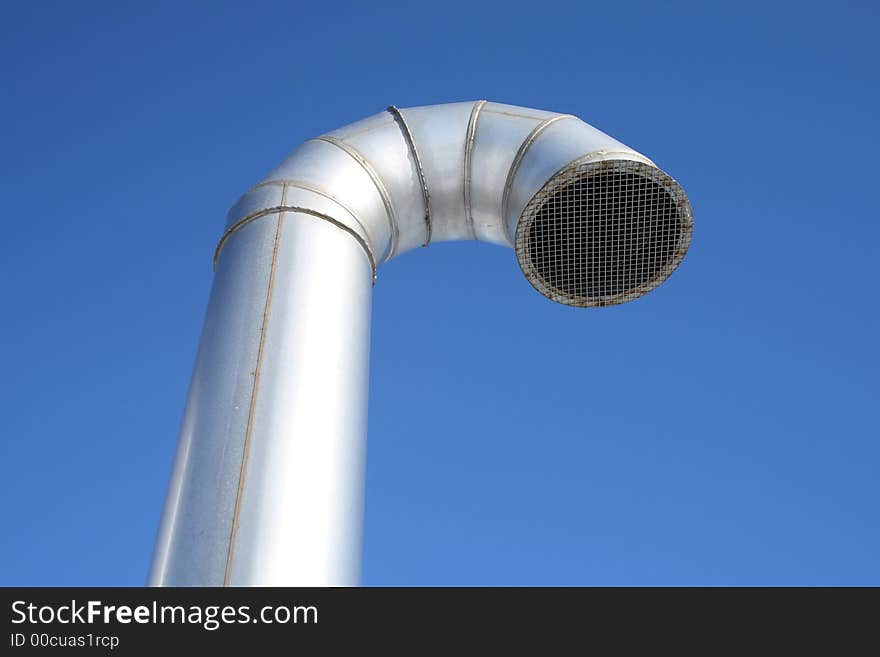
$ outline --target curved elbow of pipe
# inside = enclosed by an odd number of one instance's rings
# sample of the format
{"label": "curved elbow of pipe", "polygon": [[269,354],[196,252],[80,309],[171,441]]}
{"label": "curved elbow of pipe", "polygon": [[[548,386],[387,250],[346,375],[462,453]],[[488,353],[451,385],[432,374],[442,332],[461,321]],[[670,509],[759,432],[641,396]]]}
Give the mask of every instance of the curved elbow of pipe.
{"label": "curved elbow of pipe", "polygon": [[[362,244],[374,273],[380,264],[413,248],[440,241],[472,239],[514,247],[525,276],[545,296],[572,306],[605,306],[635,298],[659,285],[681,261],[690,242],[692,223],[690,207],[682,189],[646,157],[573,116],[483,101],[399,109],[393,108],[304,142],[292,155],[238,200],[229,212],[226,230],[215,253],[215,263],[225,243],[242,224],[282,209],[295,210],[335,224]],[[652,261],[649,250],[660,252]]]}

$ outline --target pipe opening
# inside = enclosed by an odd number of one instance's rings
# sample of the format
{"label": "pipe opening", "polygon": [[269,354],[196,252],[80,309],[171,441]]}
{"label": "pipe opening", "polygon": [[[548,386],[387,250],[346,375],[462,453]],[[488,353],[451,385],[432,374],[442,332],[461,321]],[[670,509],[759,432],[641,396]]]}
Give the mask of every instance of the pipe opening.
{"label": "pipe opening", "polygon": [[517,226],[516,251],[521,268],[533,286],[550,299],[570,306],[593,307],[619,304],[646,294],[668,278],[681,261],[690,243],[693,225],[689,203],[681,187],[666,174],[650,165],[630,160],[606,160],[598,162],[573,163],[551,179],[527,205]]}

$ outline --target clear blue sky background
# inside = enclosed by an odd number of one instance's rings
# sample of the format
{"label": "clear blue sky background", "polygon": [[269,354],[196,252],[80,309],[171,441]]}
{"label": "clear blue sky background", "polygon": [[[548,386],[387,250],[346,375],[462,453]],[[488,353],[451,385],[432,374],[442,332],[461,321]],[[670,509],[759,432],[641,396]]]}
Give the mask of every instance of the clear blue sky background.
{"label": "clear blue sky background", "polygon": [[521,276],[513,252],[482,243],[439,244],[407,254],[380,270],[374,301],[364,582],[369,585],[880,584],[880,430],[878,426],[878,118],[880,111],[877,3],[595,3],[346,3],[6,2],[0,8],[0,185],[2,189],[0,389],[2,529],[0,585],[140,585],[145,579],[212,276],[211,255],[230,204],[301,141],[386,108],[481,98],[573,113],[649,155],[688,190],[695,212],[695,239],[684,264],[664,286],[642,300],[607,310],[577,310],[547,302]]}

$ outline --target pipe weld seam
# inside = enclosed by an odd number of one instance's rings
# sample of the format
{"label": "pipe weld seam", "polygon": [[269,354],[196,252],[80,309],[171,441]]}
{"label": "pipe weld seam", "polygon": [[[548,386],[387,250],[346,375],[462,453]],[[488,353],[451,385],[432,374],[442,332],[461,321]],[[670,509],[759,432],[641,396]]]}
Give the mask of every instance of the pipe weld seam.
{"label": "pipe weld seam", "polygon": [[412,134],[401,111],[395,105],[390,105],[386,110],[395,120],[401,131],[414,160],[416,171],[420,184],[424,207],[424,218],[426,226],[426,239],[422,246],[426,246],[431,242],[432,232],[432,227],[430,215],[430,197],[419,153]]}
{"label": "pipe weld seam", "polygon": [[348,225],[341,221],[321,212],[305,207],[284,205],[264,209],[253,213],[241,219],[227,229],[222,236],[215,250],[213,262],[215,270],[220,252],[232,234],[245,225],[261,217],[277,213],[294,212],[310,215],[328,222],[354,237],[367,255],[371,269],[373,286],[375,285],[377,273],[377,261],[373,251],[367,240]]}
{"label": "pipe weld seam", "polygon": [[296,188],[312,192],[334,202],[350,215],[360,228],[365,236],[371,243],[375,243],[375,238],[360,219],[357,214],[352,208],[332,194],[315,185],[304,181],[292,179],[278,179],[259,183],[250,189],[249,192],[262,187],[274,185],[282,185],[288,188]]}
{"label": "pipe weld seam", "polygon": [[475,142],[478,118],[483,106],[488,102],[485,100],[480,100],[475,102],[472,110],[470,116],[466,134],[464,161],[464,196],[465,218],[472,239],[477,239],[471,205],[472,163],[472,155]]}
{"label": "pipe weld seam", "polygon": [[[231,579],[236,542],[240,523],[241,508],[249,458],[250,445],[252,441],[253,430],[264,350],[273,295],[274,283],[280,249],[280,245],[284,219],[284,211],[278,213],[278,217],[268,281],[256,361],[253,376],[253,380],[241,460],[237,485],[224,573],[223,586],[228,588]],[[287,185],[282,187],[282,207],[286,203]]]}
{"label": "pipe weld seam", "polygon": [[544,130],[554,123],[564,119],[577,119],[577,117],[567,114],[563,114],[554,116],[544,120],[535,127],[521,144],[510,167],[503,191],[502,202],[502,212],[501,216],[502,226],[506,228],[507,215],[509,198],[515,176],[521,163],[530,147]]}
{"label": "pipe weld seam", "polygon": [[397,249],[399,229],[395,212],[389,193],[378,173],[360,152],[350,145],[340,139],[327,135],[321,135],[308,141],[322,141],[333,145],[342,150],[358,163],[366,172],[374,184],[380,196],[388,218],[391,237],[391,242],[389,252],[385,260],[390,260],[395,254]]}

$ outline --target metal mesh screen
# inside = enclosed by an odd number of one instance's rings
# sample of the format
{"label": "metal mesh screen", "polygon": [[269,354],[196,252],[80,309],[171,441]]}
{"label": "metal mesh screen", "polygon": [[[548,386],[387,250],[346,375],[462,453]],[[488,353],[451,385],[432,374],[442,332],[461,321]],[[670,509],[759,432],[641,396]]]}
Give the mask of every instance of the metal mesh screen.
{"label": "metal mesh screen", "polygon": [[642,296],[662,283],[680,263],[690,243],[693,225],[689,203],[681,187],[665,173],[645,163],[625,160],[606,160],[571,165],[552,178],[526,207],[517,227],[516,248],[519,263],[529,281],[548,298],[569,305],[583,307],[614,305]]}

